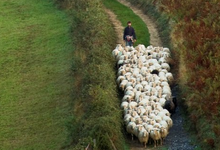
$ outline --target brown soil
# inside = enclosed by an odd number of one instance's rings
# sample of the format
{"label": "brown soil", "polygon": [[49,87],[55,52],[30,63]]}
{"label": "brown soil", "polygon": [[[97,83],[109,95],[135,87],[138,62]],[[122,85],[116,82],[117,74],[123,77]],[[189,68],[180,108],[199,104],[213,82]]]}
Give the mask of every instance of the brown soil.
{"label": "brown soil", "polygon": [[130,3],[125,0],[118,0],[119,2],[128,7],[144,21],[148,28],[150,35],[150,44],[154,46],[162,46],[162,44],[161,40],[159,36],[159,34],[157,30],[156,25],[147,15],[142,12],[143,11],[139,9],[132,5],[130,4],[132,3]]}
{"label": "brown soil", "polygon": [[114,26],[117,37],[117,43],[115,44],[122,44],[124,46],[125,44],[123,40],[123,32],[124,28],[119,20],[118,20],[116,15],[110,10],[106,8],[105,9],[106,12],[109,16],[109,18],[113,24],[113,26]]}

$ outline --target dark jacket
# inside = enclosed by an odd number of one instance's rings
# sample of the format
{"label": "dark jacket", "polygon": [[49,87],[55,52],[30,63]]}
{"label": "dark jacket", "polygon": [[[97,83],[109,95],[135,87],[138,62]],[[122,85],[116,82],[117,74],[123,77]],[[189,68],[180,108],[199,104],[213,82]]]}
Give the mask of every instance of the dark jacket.
{"label": "dark jacket", "polygon": [[133,36],[133,40],[134,38],[136,41],[136,36],[135,31],[133,27],[130,27],[129,29],[128,25],[124,30],[123,40],[124,39],[125,40],[127,35]]}

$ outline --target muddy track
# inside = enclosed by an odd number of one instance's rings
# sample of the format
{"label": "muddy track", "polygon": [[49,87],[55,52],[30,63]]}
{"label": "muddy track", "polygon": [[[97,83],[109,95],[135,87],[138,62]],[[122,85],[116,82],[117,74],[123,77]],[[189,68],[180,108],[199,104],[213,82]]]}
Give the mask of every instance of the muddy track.
{"label": "muddy track", "polygon": [[118,20],[116,15],[110,10],[106,8],[105,7],[105,12],[108,14],[109,18],[113,25],[117,36],[117,44],[124,44],[123,37],[123,32],[124,28],[119,20]]}
{"label": "muddy track", "polygon": [[[175,114],[172,115],[173,125],[173,126],[169,131],[169,133],[167,137],[164,142],[164,145],[157,148],[152,147],[152,145],[148,146],[148,148],[143,148],[143,146],[138,142],[138,138],[133,141],[131,140],[130,136],[127,137],[127,141],[130,147],[130,150],[160,150],[163,148],[170,150],[194,150],[196,146],[191,144],[191,142],[188,134],[185,130],[183,126],[184,122],[184,120],[181,113],[181,106],[178,106]],[[148,28],[150,35],[150,44],[154,46],[162,46],[162,42],[159,36],[158,29],[157,31],[156,24],[150,18],[139,9],[132,5],[128,2],[125,0],[118,0],[119,2],[128,7],[135,13],[144,21]],[[119,20],[117,20],[117,16],[111,11],[107,9],[106,10],[107,14],[108,14],[110,19],[113,24],[116,33],[118,37],[117,43],[120,43],[124,45],[123,39],[122,38],[123,34],[123,30],[124,28]],[[172,89],[172,92],[174,96],[178,96],[178,86],[177,86]]]}

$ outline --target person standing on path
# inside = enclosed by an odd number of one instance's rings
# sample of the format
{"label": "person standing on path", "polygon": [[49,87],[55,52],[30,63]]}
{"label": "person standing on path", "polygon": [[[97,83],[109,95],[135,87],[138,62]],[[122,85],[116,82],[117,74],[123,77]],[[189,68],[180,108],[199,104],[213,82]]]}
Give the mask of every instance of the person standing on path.
{"label": "person standing on path", "polygon": [[131,27],[131,21],[128,21],[127,24],[128,26],[124,29],[124,33],[123,38],[125,42],[126,46],[133,46],[133,44],[136,40],[136,36],[135,31],[133,27]]}

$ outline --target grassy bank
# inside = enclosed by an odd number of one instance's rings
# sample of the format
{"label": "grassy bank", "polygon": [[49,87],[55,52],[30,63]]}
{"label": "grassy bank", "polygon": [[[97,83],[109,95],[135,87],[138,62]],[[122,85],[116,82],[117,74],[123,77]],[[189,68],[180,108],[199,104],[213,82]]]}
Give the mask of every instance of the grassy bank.
{"label": "grassy bank", "polygon": [[[179,74],[180,78],[180,84],[182,91],[182,96],[187,106],[191,128],[195,133],[201,145],[202,149],[220,149],[220,124],[219,120],[220,114],[220,84],[220,77],[219,61],[220,53],[219,46],[220,36],[219,38],[220,20],[218,14],[220,10],[220,2],[214,0],[206,1],[198,1],[194,2],[190,0],[170,3],[170,2],[166,0],[161,2],[164,10],[173,18],[175,18],[176,24],[173,29],[172,42],[176,44],[175,48],[179,50],[180,59],[180,70]],[[191,10],[191,6],[196,6]]]}
{"label": "grassy bank", "polygon": [[1,12],[0,19],[0,31],[1,35],[0,42],[0,99],[0,149],[59,149],[68,142],[67,138],[69,134],[66,127],[66,123],[70,115],[70,108],[72,97],[72,77],[70,73],[72,54],[73,49],[69,33],[70,23],[66,15],[55,7],[51,1],[47,0],[0,0],[0,7]]}
{"label": "grassy bank", "polygon": [[149,32],[146,25],[139,16],[138,16],[129,8],[123,5],[116,0],[102,0],[105,6],[106,7],[111,10],[117,15],[117,19],[121,22],[124,27],[128,26],[127,25],[127,21],[131,21],[136,33],[137,39],[137,41],[135,45],[142,44],[146,45],[147,47],[150,43],[148,42],[150,41],[149,39],[150,37]]}
{"label": "grassy bank", "polygon": [[64,1],[62,5],[74,16],[76,21],[73,25],[73,29],[72,33],[76,49],[75,49],[72,69],[74,73],[73,75],[74,79],[74,102],[73,113],[75,117],[73,118],[69,127],[72,134],[72,141],[68,147],[65,148],[69,149],[80,150],[84,148],[89,144],[95,149],[113,150],[113,145],[119,149],[124,149],[124,141],[122,131],[122,124],[120,103],[117,92],[117,87],[115,81],[116,78],[115,73],[115,62],[111,55],[111,51],[115,48],[116,38],[113,27],[103,9],[103,6],[100,0],[76,0],[74,1]]}

